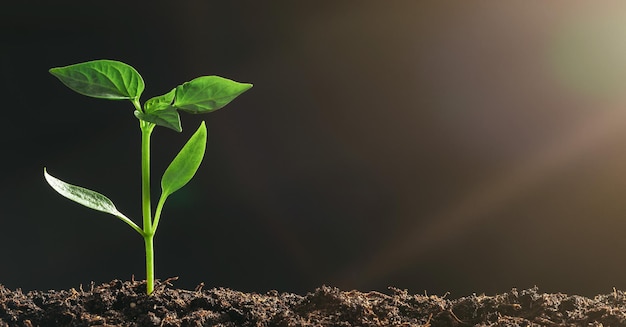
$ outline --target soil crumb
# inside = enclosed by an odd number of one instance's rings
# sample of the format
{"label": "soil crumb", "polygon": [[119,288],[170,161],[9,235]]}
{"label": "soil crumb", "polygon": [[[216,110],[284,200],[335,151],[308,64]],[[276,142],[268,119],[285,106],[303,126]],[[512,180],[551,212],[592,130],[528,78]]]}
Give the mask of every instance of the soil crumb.
{"label": "soil crumb", "polygon": [[91,285],[89,290],[78,289],[23,292],[19,290],[11,291],[0,284],[0,326],[98,326],[102,327],[119,326],[220,326],[269,326],[421,326],[426,327],[449,326],[626,326],[626,296],[624,292],[616,290],[609,294],[589,298],[575,295],[539,293],[537,288],[516,290],[494,296],[476,295],[453,299],[435,295],[411,295],[405,290],[390,288],[388,294],[377,292],[343,291],[333,287],[323,286],[305,295],[271,291],[264,294],[246,293],[224,288],[185,290],[172,288],[171,279],[158,284],[151,296],[145,294],[145,282],[116,280],[99,286]]}

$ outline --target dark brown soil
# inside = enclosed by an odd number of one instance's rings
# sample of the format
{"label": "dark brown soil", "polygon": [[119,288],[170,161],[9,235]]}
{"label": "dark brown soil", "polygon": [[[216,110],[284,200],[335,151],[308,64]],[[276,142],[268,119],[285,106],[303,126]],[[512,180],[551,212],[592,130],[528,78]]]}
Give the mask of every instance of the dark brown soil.
{"label": "dark brown soil", "polygon": [[494,296],[476,295],[454,299],[433,295],[411,295],[401,289],[389,288],[389,295],[377,292],[342,291],[336,288],[324,286],[304,296],[273,291],[263,294],[245,293],[223,288],[203,290],[199,286],[195,291],[174,289],[168,282],[160,283],[151,297],[144,294],[145,283],[115,281],[96,287],[92,285],[89,290],[33,291],[24,294],[21,290],[12,291],[0,285],[0,326],[230,326],[479,326],[626,326],[626,296],[624,292],[615,290],[611,293],[590,298],[575,295],[539,293],[537,289],[515,290]]}

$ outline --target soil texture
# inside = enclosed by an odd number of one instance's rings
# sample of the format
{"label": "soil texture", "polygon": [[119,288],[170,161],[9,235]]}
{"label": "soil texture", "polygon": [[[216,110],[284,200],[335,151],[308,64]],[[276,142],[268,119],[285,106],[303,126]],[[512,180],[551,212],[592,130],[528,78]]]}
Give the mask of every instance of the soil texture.
{"label": "soil texture", "polygon": [[89,290],[78,289],[22,292],[20,289],[13,291],[0,285],[0,327],[11,326],[178,326],[347,326],[552,326],[626,326],[626,294],[618,290],[591,298],[575,295],[539,293],[538,288],[515,290],[494,296],[476,295],[452,299],[445,296],[410,294],[405,290],[390,288],[388,294],[377,292],[343,291],[333,287],[323,286],[306,295],[270,291],[264,294],[246,293],[223,288],[186,290],[172,288],[171,279],[158,284],[152,296],[145,295],[145,282],[116,280],[99,286],[91,285]]}

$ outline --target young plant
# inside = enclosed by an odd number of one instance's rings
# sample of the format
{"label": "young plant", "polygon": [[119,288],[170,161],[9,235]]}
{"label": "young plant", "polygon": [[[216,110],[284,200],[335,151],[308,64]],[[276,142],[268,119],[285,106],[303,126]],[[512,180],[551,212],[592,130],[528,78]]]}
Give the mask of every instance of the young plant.
{"label": "young plant", "polygon": [[87,207],[116,216],[131,227],[143,237],[145,246],[147,294],[152,294],[154,287],[154,256],[153,239],[158,226],[164,204],[167,198],[189,182],[199,168],[205,152],[207,136],[206,126],[203,122],[166,169],[161,179],[161,193],[153,217],[151,204],[150,181],[150,137],[156,125],[182,132],[179,111],[195,114],[207,113],[222,108],[239,95],[251,88],[253,84],[241,83],[217,76],[205,76],[199,77],[176,87],[166,94],[151,98],[141,105],[140,97],[144,89],[144,80],[134,68],[122,62],[110,60],[96,60],[68,66],[49,69],[50,73],[75,92],[92,97],[113,100],[129,100],[134,106],[134,115],[138,119],[141,132],[141,175],[142,191],[141,202],[143,221],[143,229],[118,210],[110,199],[100,193],[64,182],[50,175],[44,167],[44,177],[52,188],[65,197]]}

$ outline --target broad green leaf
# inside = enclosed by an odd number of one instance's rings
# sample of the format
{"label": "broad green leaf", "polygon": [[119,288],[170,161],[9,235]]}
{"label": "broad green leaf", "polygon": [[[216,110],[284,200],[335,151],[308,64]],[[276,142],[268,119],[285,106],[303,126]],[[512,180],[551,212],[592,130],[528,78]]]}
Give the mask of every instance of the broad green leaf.
{"label": "broad green leaf", "polygon": [[144,106],[144,112],[135,111],[135,116],[140,119],[162,126],[172,129],[178,132],[182,132],[180,117],[175,107],[171,105],[173,101],[175,93],[175,89],[173,89],[166,94],[149,99]]}
{"label": "broad green leaf", "polygon": [[48,71],[60,80],[65,85],[76,92],[91,97],[116,100],[121,99],[127,99],[131,100],[139,98],[144,89],[144,81],[137,71],[129,65],[118,61],[108,60],[96,60],[63,67],[52,68]]}
{"label": "broad green leaf", "polygon": [[201,163],[205,152],[207,136],[207,130],[204,122],[202,122],[198,129],[191,137],[168,167],[162,177],[161,184],[163,196],[166,197],[173,193],[188,183],[195,174]]}
{"label": "broad green leaf", "polygon": [[97,192],[81,187],[66,183],[48,174],[46,168],[44,168],[44,176],[46,180],[53,189],[63,196],[86,207],[113,215],[125,222],[138,232],[143,235],[143,231],[128,218],[118,211],[112,201],[105,196]]}
{"label": "broad green leaf", "polygon": [[173,106],[184,111],[192,113],[207,113],[222,108],[239,95],[252,87],[252,84],[236,82],[228,79],[217,76],[202,76],[178,86],[176,90]]}

